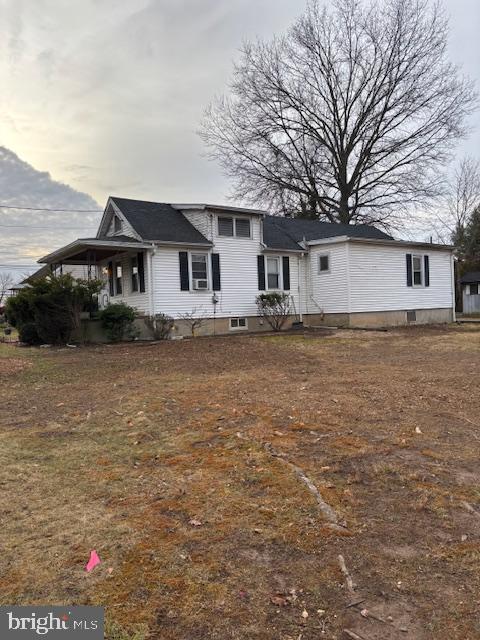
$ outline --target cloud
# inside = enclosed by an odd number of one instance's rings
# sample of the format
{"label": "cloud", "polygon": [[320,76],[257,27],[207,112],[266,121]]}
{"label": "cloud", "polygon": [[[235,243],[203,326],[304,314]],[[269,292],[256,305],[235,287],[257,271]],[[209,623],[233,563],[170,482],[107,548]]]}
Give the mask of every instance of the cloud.
{"label": "cloud", "polygon": [[[101,213],[33,211],[14,208],[4,208],[0,207],[0,270],[4,270],[8,264],[28,265],[33,263],[42,255],[79,237],[91,236],[95,234]],[[4,147],[0,147],[0,205],[24,207],[35,207],[40,209],[101,210],[99,204],[90,196],[52,178],[48,172],[39,171],[21,159],[12,151]]]}

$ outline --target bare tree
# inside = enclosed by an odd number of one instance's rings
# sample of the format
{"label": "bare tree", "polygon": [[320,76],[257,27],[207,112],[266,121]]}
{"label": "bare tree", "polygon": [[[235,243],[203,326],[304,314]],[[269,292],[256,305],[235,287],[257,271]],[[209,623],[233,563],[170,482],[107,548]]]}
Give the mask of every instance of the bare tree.
{"label": "bare tree", "polygon": [[285,37],[244,45],[240,62],[235,66],[230,96],[216,99],[207,109],[200,133],[209,148],[209,156],[219,161],[234,183],[234,197],[270,207],[275,211],[341,223],[377,223],[385,228],[402,226],[406,213],[415,205],[426,203],[440,189],[439,168],[449,159],[454,143],[466,133],[466,116],[475,108],[476,96],[473,87],[446,58],[448,24],[439,6],[427,0],[335,0],[332,9],[323,8],[317,0],[313,0]]}
{"label": "bare tree", "polygon": [[0,272],[0,307],[7,297],[7,293],[12,286],[14,282],[12,275],[8,272]]}
{"label": "bare tree", "polygon": [[179,314],[179,318],[187,323],[190,327],[192,337],[195,337],[195,333],[197,329],[201,328],[207,318],[207,314],[202,310],[195,307],[189,312]]}
{"label": "bare tree", "polygon": [[436,229],[438,235],[443,241],[450,242],[454,241],[463,235],[473,213],[480,205],[480,162],[470,157],[465,157],[458,163],[452,178],[449,182],[443,198],[440,202],[440,211],[437,217]]}

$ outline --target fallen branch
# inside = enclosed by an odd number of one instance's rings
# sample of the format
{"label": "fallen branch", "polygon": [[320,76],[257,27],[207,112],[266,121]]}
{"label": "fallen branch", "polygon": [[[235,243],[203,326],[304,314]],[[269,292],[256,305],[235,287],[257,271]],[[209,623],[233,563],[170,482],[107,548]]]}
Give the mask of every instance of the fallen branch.
{"label": "fallen branch", "polygon": [[346,526],[344,522],[340,522],[337,514],[333,508],[324,501],[317,487],[301,468],[294,464],[283,458],[284,454],[277,453],[269,443],[264,444],[264,448],[273,456],[292,469],[299,479],[304,483],[315,498],[319,509],[326,520],[329,527],[335,530],[346,532]]}
{"label": "fallen branch", "polygon": [[480,513],[475,510],[468,502],[464,501],[461,502],[461,503],[464,508],[470,513],[473,515],[475,515],[478,517],[480,517]]}
{"label": "fallen branch", "polygon": [[344,633],[350,638],[353,640],[368,640],[365,636],[361,636],[358,634],[348,629],[344,629]]}
{"label": "fallen branch", "polygon": [[351,597],[355,597],[355,586],[350,574],[347,569],[343,555],[339,555],[338,560],[341,570],[345,578],[346,586],[349,593]]}

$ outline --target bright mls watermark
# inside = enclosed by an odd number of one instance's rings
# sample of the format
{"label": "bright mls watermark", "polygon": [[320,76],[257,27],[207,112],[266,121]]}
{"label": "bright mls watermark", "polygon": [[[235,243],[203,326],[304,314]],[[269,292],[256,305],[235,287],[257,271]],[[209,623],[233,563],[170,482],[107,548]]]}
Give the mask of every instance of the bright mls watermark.
{"label": "bright mls watermark", "polygon": [[57,640],[67,640],[73,637],[79,640],[104,640],[104,607],[82,606],[0,606],[0,640],[30,640],[34,638],[45,637]]}

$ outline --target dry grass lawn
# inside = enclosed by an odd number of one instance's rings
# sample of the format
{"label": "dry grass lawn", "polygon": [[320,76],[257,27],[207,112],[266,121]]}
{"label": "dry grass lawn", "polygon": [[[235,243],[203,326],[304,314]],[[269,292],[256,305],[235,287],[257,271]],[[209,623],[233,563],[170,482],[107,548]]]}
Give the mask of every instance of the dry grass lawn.
{"label": "dry grass lawn", "polygon": [[[97,604],[106,606],[109,638],[318,640],[480,639],[480,326],[443,328],[413,328],[386,332],[327,332],[315,334],[202,339],[146,345],[138,344],[70,349],[24,349],[0,344],[0,514],[0,604]],[[299,470],[313,483],[346,527],[331,528]],[[91,549],[96,549],[103,562],[89,575],[83,570]],[[351,592],[337,559],[341,553],[355,586]]]}

